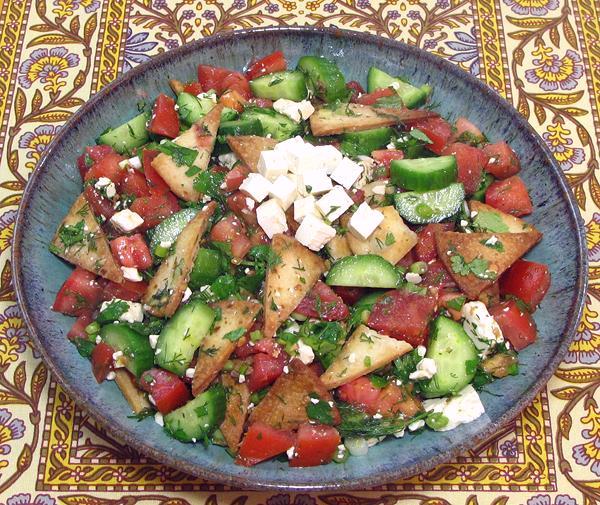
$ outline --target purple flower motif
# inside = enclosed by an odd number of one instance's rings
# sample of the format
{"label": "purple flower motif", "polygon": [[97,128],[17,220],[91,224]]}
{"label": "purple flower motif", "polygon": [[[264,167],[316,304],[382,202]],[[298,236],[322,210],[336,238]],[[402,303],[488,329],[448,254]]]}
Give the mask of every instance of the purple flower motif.
{"label": "purple flower motif", "polygon": [[32,52],[29,58],[22,62],[19,68],[20,75],[18,79],[19,84],[24,88],[29,89],[35,81],[40,80],[40,82],[49,84],[52,91],[57,91],[64,83],[60,84],[67,75],[66,69],[76,67],[79,63],[79,56],[73,53],[69,53],[65,47],[60,46],[49,49],[45,48],[36,49]]}
{"label": "purple flower motif", "polygon": [[126,72],[130,70],[135,66],[151,59],[150,55],[146,54],[154,49],[158,43],[153,41],[147,41],[149,34],[148,32],[141,32],[134,34],[130,28],[127,28],[124,55],[123,71]]}
{"label": "purple flower motif", "polygon": [[[575,363],[579,362],[583,364],[594,364],[600,362],[600,323],[593,321],[589,321],[589,326],[581,324],[576,333],[574,338],[564,359],[565,363]],[[597,261],[600,256],[600,246],[597,245],[588,252],[590,261]]]}
{"label": "purple flower motif", "polygon": [[60,129],[60,126],[44,125],[39,125],[31,132],[27,132],[22,135],[19,140],[19,147],[21,148],[30,150],[26,155],[27,158],[33,158],[37,160],[44,151],[52,139]]}
{"label": "purple flower motif", "polygon": [[164,9],[167,5],[166,0],[154,0],[152,4],[154,9],[160,10]]}
{"label": "purple flower motif", "polygon": [[522,15],[544,16],[548,14],[549,10],[556,10],[559,6],[559,0],[503,0],[505,4],[511,8],[513,12]]}
{"label": "purple flower motif", "polygon": [[208,20],[212,20],[216,19],[216,14],[212,11],[208,10],[204,12],[203,11],[202,16],[203,18]]}
{"label": "purple flower motif", "polygon": [[359,9],[366,9],[370,7],[370,1],[368,0],[358,0],[357,4],[356,4]]}
{"label": "purple flower motif", "polygon": [[86,13],[91,13],[96,11],[100,7],[100,3],[99,0],[80,0],[81,4],[81,6],[83,6]]}
{"label": "purple flower motif", "polygon": [[456,37],[459,41],[452,41],[444,43],[455,52],[449,59],[454,62],[461,63],[471,62],[469,68],[470,73],[475,76],[479,75],[480,71],[479,55],[477,45],[474,29],[473,27],[470,33],[460,32],[456,32]]}
{"label": "purple flower motif", "polygon": [[392,20],[398,19],[400,16],[400,15],[399,11],[395,10],[391,10],[388,14],[389,18]]}
{"label": "purple flower motif", "polygon": [[500,446],[500,450],[503,456],[507,458],[517,457],[517,449],[516,442],[513,440],[505,440]]}
{"label": "purple flower motif", "polygon": [[316,500],[310,496],[305,494],[296,495],[293,502],[290,495],[279,494],[272,496],[266,500],[266,505],[316,505]]}
{"label": "purple flower motif", "polygon": [[235,0],[232,5],[234,9],[238,9],[238,10],[242,9],[246,7],[246,3],[245,0]]}
{"label": "purple flower motif", "polygon": [[8,498],[5,505],[56,505],[55,499],[46,494],[39,494],[34,498],[28,493],[19,493]]}
{"label": "purple flower motif", "polygon": [[5,455],[11,453],[11,448],[7,442],[19,439],[23,437],[25,432],[25,427],[24,422],[20,419],[12,419],[12,413],[7,410],[2,408],[0,411],[0,453]]}
{"label": "purple flower motif", "polygon": [[410,10],[407,15],[407,16],[409,19],[418,20],[420,15],[418,11],[414,10]]}
{"label": "purple flower motif", "polygon": [[336,11],[337,9],[337,5],[336,7],[335,3],[328,3],[324,5],[324,8],[325,12],[332,13]]}
{"label": "purple flower motif", "polygon": [[449,1],[447,0],[437,0],[436,5],[439,9],[447,9],[449,6]]}
{"label": "purple flower motif", "polygon": [[165,47],[170,50],[173,49],[177,48],[179,46],[179,42],[177,40],[173,39],[167,39],[165,42]]}
{"label": "purple flower motif", "polygon": [[266,8],[266,11],[271,14],[272,14],[278,11],[280,6],[274,3],[269,3]]}
{"label": "purple flower motif", "polygon": [[577,80],[583,76],[583,66],[581,63],[581,57],[574,51],[569,49],[561,59],[555,54],[550,54],[553,49],[541,45],[532,52],[532,56],[538,56],[538,58],[533,59],[533,63],[536,67],[525,72],[525,76],[528,82],[538,84],[544,91],[554,91],[559,89],[566,90],[571,90],[577,86]]}
{"label": "purple flower motif", "polygon": [[547,131],[542,135],[546,143],[563,171],[567,171],[573,168],[574,164],[581,164],[585,159],[585,152],[581,147],[572,147],[573,141],[568,135],[571,133],[569,129],[566,129],[562,123],[557,122],[547,127]]}
{"label": "purple flower motif", "polygon": [[[17,353],[21,353],[25,351],[26,345],[28,338],[27,331],[23,324],[21,317],[22,317],[17,305],[10,305],[0,316],[0,350],[4,351],[5,349],[9,348]],[[1,219],[0,223],[7,222],[10,227],[14,219],[12,215],[4,214]],[[5,248],[4,239],[5,229],[0,230],[0,249]]]}
{"label": "purple flower motif", "polygon": [[191,10],[189,9],[182,11],[182,18],[186,20],[189,20],[194,18],[195,17],[195,13]]}
{"label": "purple flower motif", "polygon": [[433,39],[429,39],[424,42],[424,49],[429,50],[430,50],[434,49],[437,45],[437,41]]}
{"label": "purple flower motif", "polygon": [[561,494],[555,496],[555,501],[552,501],[552,498],[548,495],[538,495],[528,499],[527,505],[577,505],[577,500],[568,495]]}

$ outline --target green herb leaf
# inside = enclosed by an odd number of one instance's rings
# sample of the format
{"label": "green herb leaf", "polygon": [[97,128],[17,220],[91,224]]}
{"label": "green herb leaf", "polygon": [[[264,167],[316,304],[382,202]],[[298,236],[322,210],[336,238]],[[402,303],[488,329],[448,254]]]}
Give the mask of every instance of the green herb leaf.
{"label": "green herb leaf", "polygon": [[79,243],[83,242],[85,239],[85,235],[84,228],[85,224],[83,220],[82,220],[73,225],[62,225],[58,231],[59,238],[65,247],[66,248]]}
{"label": "green herb leaf", "polygon": [[246,332],[247,331],[243,328],[239,328],[237,329],[229,332],[225,334],[223,338],[232,342],[237,342]]}
{"label": "green herb leaf", "polygon": [[471,274],[480,279],[487,280],[492,280],[496,279],[498,273],[489,270],[489,262],[482,258],[475,258],[470,262],[466,262],[463,256],[459,254],[454,254],[450,259],[452,270],[459,275],[464,276]]}
{"label": "green herb leaf", "polygon": [[186,148],[175,143],[172,141],[169,140],[156,144],[156,149],[172,158],[174,162],[177,166],[187,166],[191,168],[194,164],[198,153],[195,149]]}
{"label": "green herb leaf", "polygon": [[320,397],[315,393],[310,393],[309,396],[311,400],[318,400],[318,402],[309,401],[306,407],[306,411],[308,418],[321,424],[331,425],[333,422],[332,407],[326,402],[320,399]]}

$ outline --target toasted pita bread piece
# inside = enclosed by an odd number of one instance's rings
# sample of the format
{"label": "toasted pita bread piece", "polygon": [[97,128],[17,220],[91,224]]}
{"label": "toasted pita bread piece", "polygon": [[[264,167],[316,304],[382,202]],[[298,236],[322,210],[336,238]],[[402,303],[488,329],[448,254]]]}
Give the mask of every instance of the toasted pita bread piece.
{"label": "toasted pita bread piece", "polygon": [[373,107],[365,105],[351,103],[347,104],[344,103],[337,106],[328,105],[318,108],[310,117],[310,127],[314,136],[323,136],[367,130],[382,127],[395,125],[399,122],[398,118]]}
{"label": "toasted pita bread piece", "polygon": [[483,290],[493,285],[498,279],[502,273],[539,241],[541,234],[529,232],[525,233],[463,233],[439,231],[435,235],[436,248],[440,259],[459,287],[471,299],[477,299]]}
{"label": "toasted pita bread piece", "polygon": [[115,369],[115,381],[120,390],[135,414],[139,414],[152,408],[152,407],[147,398],[146,394],[138,388],[131,374],[124,369]]}
{"label": "toasted pita bread piece", "polygon": [[173,192],[181,198],[187,201],[198,201],[202,195],[194,189],[193,184],[198,173],[207,169],[214,146],[219,125],[221,113],[223,108],[222,104],[216,104],[206,115],[173,141],[176,145],[196,150],[198,154],[193,164],[196,170],[184,164],[178,165],[172,156],[162,152],[153,159],[152,165]]}
{"label": "toasted pita bread piece", "polygon": [[210,202],[187,224],[176,239],[173,253],[164,260],[151,280],[142,300],[145,305],[145,311],[157,317],[168,317],[172,316],[180,304],[188,284],[189,276],[194,263],[201,239],[208,227],[210,218],[218,205],[214,202]]}
{"label": "toasted pita bread piece", "polygon": [[406,342],[394,339],[388,336],[380,334],[364,325],[360,325],[348,339],[337,356],[321,377],[321,381],[327,389],[333,389],[384,366],[413,349],[411,345]]}
{"label": "toasted pita bread piece", "polygon": [[308,293],[325,270],[325,265],[322,259],[301,244],[294,238],[281,234],[275,234],[271,246],[279,261],[267,271],[264,289],[264,337],[273,337],[280,326],[290,315],[301,301]]}
{"label": "toasted pita bread piece", "polygon": [[264,151],[272,150],[278,142],[275,139],[257,136],[250,135],[246,136],[227,136],[227,143],[237,158],[253,172],[258,172],[257,167],[261,152]]}
{"label": "toasted pita bread piece", "polygon": [[[296,429],[303,423],[308,422],[309,418],[306,409],[311,400],[311,396],[318,397],[321,401],[332,402],[333,398],[314,371],[297,359],[293,359],[289,365],[289,373],[281,375],[275,382],[267,394],[258,405],[252,411],[249,418],[250,422],[263,422],[276,429]],[[338,410],[334,405],[331,409],[333,424],[338,424],[341,420]]]}
{"label": "toasted pita bread piece", "polygon": [[119,265],[113,257],[107,237],[98,223],[91,208],[84,195],[82,193],[74,203],[58,228],[51,243],[51,250],[66,261],[117,283],[123,283],[123,275]]}
{"label": "toasted pita bread piece", "polygon": [[472,216],[472,221],[475,231],[481,232],[500,233],[524,233],[528,232],[541,235],[537,229],[525,221],[521,219],[501,211],[495,208],[476,200],[470,200],[469,205]]}
{"label": "toasted pita bread piece", "polygon": [[[416,245],[418,238],[416,234],[406,225],[396,209],[392,206],[387,206],[376,209],[384,214],[384,219],[381,223],[367,240],[357,237],[351,232],[347,233],[345,236],[352,253],[357,255],[372,254],[376,254],[383,257],[394,265],[411,250]],[[348,221],[343,220],[344,223]]]}
{"label": "toasted pita bread piece", "polygon": [[233,300],[225,300],[210,305],[221,316],[220,320],[216,321],[211,332],[202,340],[192,382],[192,393],[196,397],[207,388],[221,370],[231,354],[237,346],[237,339],[226,338],[229,333],[243,328],[245,334],[252,324],[262,307],[258,302]]}
{"label": "toasted pita bread piece", "polygon": [[244,431],[244,427],[248,414],[248,409],[250,401],[250,391],[245,383],[240,384],[227,374],[223,374],[221,381],[226,389],[227,397],[225,416],[223,421],[220,426],[220,430],[231,452],[237,453],[240,442]]}

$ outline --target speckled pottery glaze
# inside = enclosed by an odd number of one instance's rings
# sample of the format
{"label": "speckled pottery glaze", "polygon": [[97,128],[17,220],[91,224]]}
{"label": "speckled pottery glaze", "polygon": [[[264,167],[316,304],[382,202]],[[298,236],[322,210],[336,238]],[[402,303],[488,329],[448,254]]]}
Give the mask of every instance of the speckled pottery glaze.
{"label": "speckled pottery glaze", "polygon": [[[18,217],[13,248],[14,284],[29,332],[50,370],[72,398],[109,429],[111,434],[149,457],[205,479],[239,487],[297,490],[367,488],[425,471],[482,442],[526,406],[549,379],[563,357],[580,318],[584,300],[587,267],[583,223],[564,176],[541,139],[515,109],[487,86],[453,65],[419,49],[374,36],[332,29],[289,28],[269,28],[216,35],[162,54],[132,70],[97,94],[75,114],[46,150],[25,191]],[[416,84],[430,83],[433,87],[433,101],[439,104],[439,112],[450,119],[465,115],[493,140],[506,139],[519,155],[523,168],[521,175],[529,188],[535,211],[528,220],[544,233],[544,239],[527,257],[548,264],[552,275],[552,287],[535,316],[540,339],[520,354],[521,374],[494,383],[481,395],[487,413],[474,422],[449,432],[428,432],[385,441],[371,449],[367,456],[350,458],[346,463],[301,469],[289,468],[286,463],[271,461],[252,468],[238,467],[221,447],[183,444],[167,437],[151,418],[140,422],[127,418],[131,411],[114,383],[96,384],[87,361],[81,358],[65,336],[74,320],[49,310],[58,290],[72,268],[48,252],[47,246],[55,229],[81,190],[81,181],[75,163],[76,156],[108,126],[116,126],[136,114],[136,102],[141,98],[151,99],[168,89],[167,78],[189,79],[196,75],[197,64],[204,63],[240,69],[251,59],[281,48],[292,65],[303,54],[322,54],[337,61],[348,80],[365,81],[368,68],[373,64],[391,73],[403,75]]]}

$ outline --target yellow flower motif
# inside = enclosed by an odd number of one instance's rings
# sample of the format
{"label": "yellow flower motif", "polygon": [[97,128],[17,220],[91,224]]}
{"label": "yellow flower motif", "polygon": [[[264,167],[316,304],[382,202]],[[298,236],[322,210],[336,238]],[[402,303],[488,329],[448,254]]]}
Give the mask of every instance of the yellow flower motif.
{"label": "yellow flower motif", "polygon": [[6,309],[4,313],[0,315],[0,364],[5,365],[17,361],[19,353],[24,352],[25,348],[26,330],[17,307],[11,306]]}
{"label": "yellow flower motif", "polygon": [[73,0],[55,0],[53,4],[57,7],[51,11],[59,17],[68,17],[74,15],[74,9],[78,8],[78,4]]}
{"label": "yellow flower motif", "polygon": [[585,151],[581,148],[572,146],[573,140],[568,137],[571,133],[560,121],[556,121],[552,124],[547,126],[547,132],[543,134],[543,138],[562,169],[566,171],[572,168],[574,164],[581,164],[585,158]]}
{"label": "yellow flower motif", "polygon": [[320,6],[323,0],[317,0],[315,1],[311,1],[307,2],[306,7],[308,10],[312,11],[316,11]]}
{"label": "yellow flower motif", "polygon": [[574,446],[572,452],[574,459],[579,465],[586,466],[591,463],[590,469],[595,475],[600,475],[600,413],[594,402],[588,402],[587,415],[581,418],[581,422],[589,426],[581,432],[582,437],[588,441],[584,443]]}
{"label": "yellow flower motif", "polygon": [[554,91],[559,89],[566,90],[570,90],[576,87],[578,81],[583,75],[583,67],[580,55],[571,49],[567,50],[561,59],[557,54],[552,54],[552,48],[546,46],[542,43],[539,43],[531,54],[535,57],[532,61],[534,68],[529,69],[525,72],[525,76],[528,82],[538,84],[544,91]]}
{"label": "yellow flower motif", "polygon": [[18,81],[23,88],[28,89],[38,80],[45,84],[44,89],[55,93],[67,84],[64,80],[68,75],[67,69],[75,67],[79,64],[79,56],[69,52],[65,47],[59,46],[50,49],[44,48],[34,50],[29,58],[24,61],[19,68],[20,75]]}
{"label": "yellow flower motif", "polygon": [[579,324],[574,338],[569,347],[569,351],[565,357],[565,362],[572,363],[594,364],[600,360],[600,325],[597,321],[598,317],[598,313],[591,308],[591,301],[588,296],[584,309],[583,316]]}

